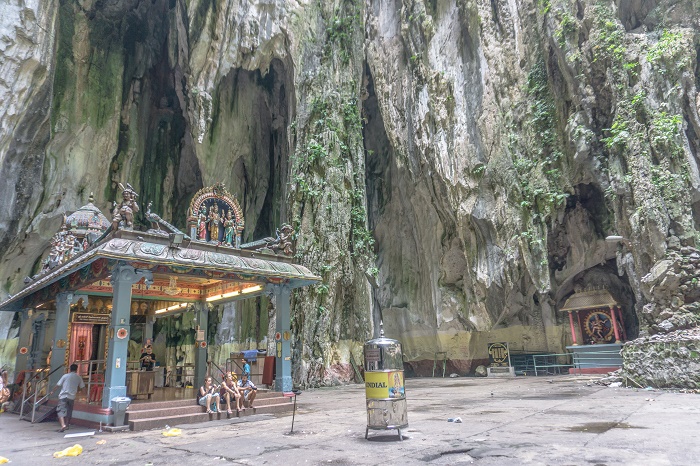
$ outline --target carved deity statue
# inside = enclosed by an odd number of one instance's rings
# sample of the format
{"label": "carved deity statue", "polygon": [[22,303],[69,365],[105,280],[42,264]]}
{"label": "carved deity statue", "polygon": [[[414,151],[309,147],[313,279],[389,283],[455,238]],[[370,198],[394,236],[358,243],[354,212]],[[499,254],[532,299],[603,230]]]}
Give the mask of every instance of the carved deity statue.
{"label": "carved deity statue", "polygon": [[276,230],[277,238],[266,246],[274,251],[282,251],[286,255],[293,255],[294,253],[292,245],[292,240],[294,233],[293,228],[288,224],[283,224],[280,228]]}
{"label": "carved deity statue", "polygon": [[202,241],[206,241],[207,223],[207,217],[206,206],[202,204],[199,211],[198,218],[197,234],[197,238]]}
{"label": "carved deity statue", "polygon": [[121,229],[133,229],[134,223],[134,215],[139,212],[139,208],[136,202],[138,195],[129,183],[126,184],[126,188],[119,182],[119,187],[123,190],[122,195],[122,201],[119,205],[114,201],[113,208],[113,220],[112,222],[114,230]]}
{"label": "carved deity statue", "polygon": [[226,218],[224,222],[224,234],[225,238],[224,240],[227,245],[231,246],[234,241],[234,237],[236,228],[236,223],[232,216],[232,211],[230,210],[226,213]]}
{"label": "carved deity statue", "polygon": [[209,220],[208,218],[209,223],[210,241],[217,242],[219,241],[219,230],[220,216],[218,210],[218,206],[215,202],[210,209]]}

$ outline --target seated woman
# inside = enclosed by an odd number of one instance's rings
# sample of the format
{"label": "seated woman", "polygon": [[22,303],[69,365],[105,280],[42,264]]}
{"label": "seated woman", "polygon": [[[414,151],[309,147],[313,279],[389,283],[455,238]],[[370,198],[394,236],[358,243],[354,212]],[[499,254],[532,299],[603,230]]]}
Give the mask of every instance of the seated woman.
{"label": "seated woman", "polygon": [[210,414],[220,411],[220,397],[218,387],[212,384],[212,377],[208,376],[204,380],[204,385],[200,387],[198,394],[198,404],[207,408],[207,413]]}
{"label": "seated woman", "polygon": [[227,410],[227,414],[232,414],[231,405],[231,401],[233,400],[236,406],[236,411],[240,413],[240,408],[241,398],[236,382],[232,373],[228,373],[221,387],[220,394],[220,399],[226,400]]}

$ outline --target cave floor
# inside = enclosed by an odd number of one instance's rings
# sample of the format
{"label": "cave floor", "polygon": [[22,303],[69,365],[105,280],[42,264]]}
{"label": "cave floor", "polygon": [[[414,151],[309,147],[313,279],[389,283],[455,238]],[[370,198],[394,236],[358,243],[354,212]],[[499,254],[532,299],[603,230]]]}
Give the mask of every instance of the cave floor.
{"label": "cave floor", "polygon": [[[57,422],[33,425],[7,413],[0,415],[0,455],[9,458],[13,464],[91,464],[134,465],[240,464],[270,465],[459,464],[494,465],[697,465],[700,457],[697,433],[700,429],[700,395],[648,390],[603,387],[592,383],[593,378],[585,376],[555,376],[506,379],[457,378],[438,379],[423,378],[406,380],[409,425],[401,442],[394,431],[370,431],[370,440],[365,440],[364,390],[361,385],[309,390],[299,396],[293,435],[289,435],[292,416],[254,415],[245,418],[182,426],[182,436],[165,438],[160,430],[139,432],[97,433],[94,437],[68,438],[56,432]],[[76,443],[85,448],[79,458],[51,458],[52,454]],[[462,423],[448,422],[448,418],[461,418]],[[85,431],[75,426],[69,433]]]}

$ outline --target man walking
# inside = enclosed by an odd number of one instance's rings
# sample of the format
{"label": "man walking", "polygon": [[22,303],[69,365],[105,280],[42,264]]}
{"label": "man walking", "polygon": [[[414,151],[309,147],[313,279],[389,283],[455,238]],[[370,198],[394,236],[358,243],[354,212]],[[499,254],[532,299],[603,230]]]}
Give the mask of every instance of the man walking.
{"label": "man walking", "polygon": [[63,375],[56,386],[61,388],[59,395],[59,399],[57,407],[57,415],[61,427],[58,432],[63,432],[67,430],[72,416],[73,407],[75,398],[79,389],[86,388],[81,376],[77,374],[78,367],[77,364],[71,364],[69,373]]}

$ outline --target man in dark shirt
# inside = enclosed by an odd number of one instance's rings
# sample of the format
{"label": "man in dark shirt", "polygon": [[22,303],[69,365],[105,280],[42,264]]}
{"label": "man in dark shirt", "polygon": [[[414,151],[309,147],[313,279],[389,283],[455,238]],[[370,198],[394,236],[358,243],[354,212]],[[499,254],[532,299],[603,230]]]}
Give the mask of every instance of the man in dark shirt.
{"label": "man in dark shirt", "polygon": [[146,345],[145,352],[141,354],[140,360],[141,364],[141,369],[144,369],[148,371],[153,371],[155,365],[156,357],[154,353],[152,353],[152,345]]}

